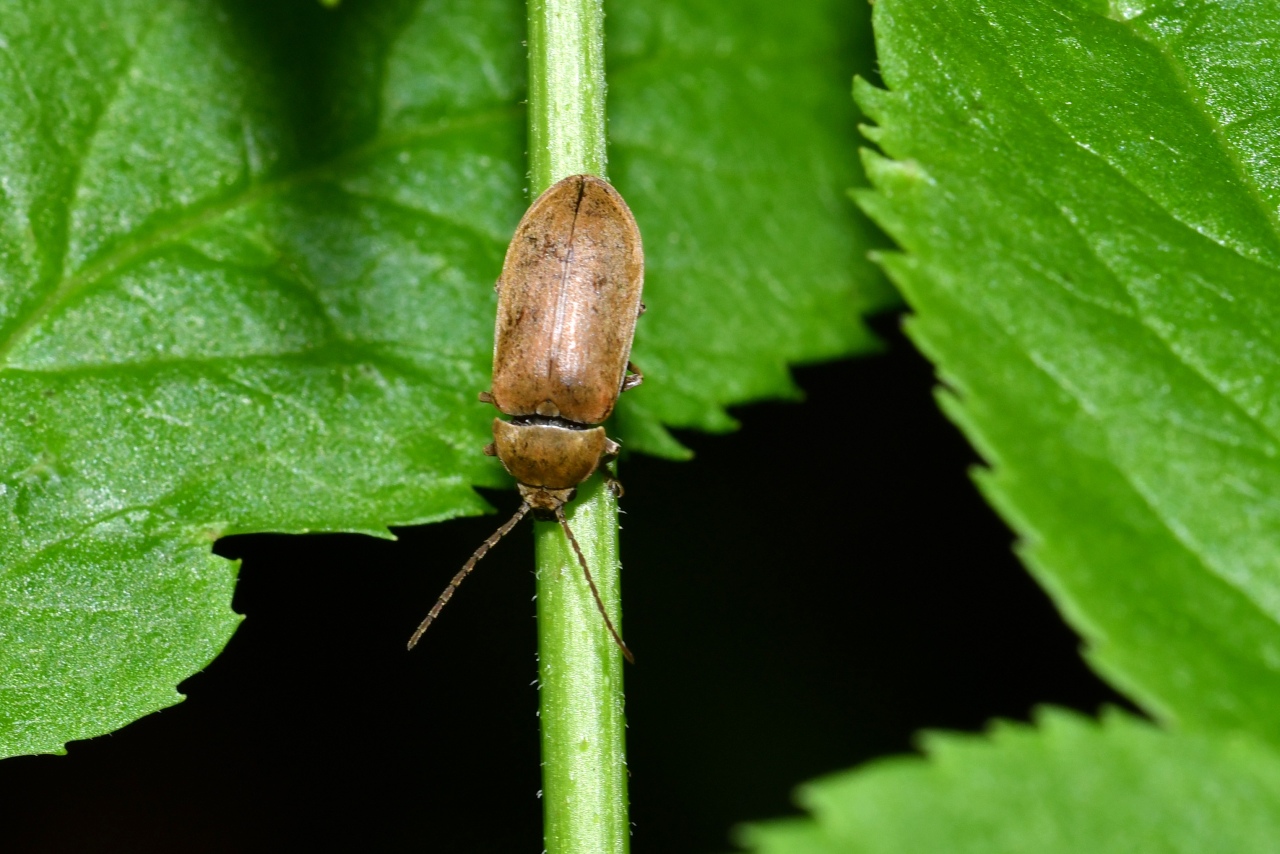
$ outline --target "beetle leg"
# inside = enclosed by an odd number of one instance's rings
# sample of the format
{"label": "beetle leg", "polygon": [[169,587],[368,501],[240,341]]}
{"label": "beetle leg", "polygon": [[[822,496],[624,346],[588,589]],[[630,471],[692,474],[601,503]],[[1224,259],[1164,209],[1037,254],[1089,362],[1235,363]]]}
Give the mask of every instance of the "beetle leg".
{"label": "beetle leg", "polygon": [[641,316],[646,313],[647,309],[645,303],[641,302],[639,306],[637,317]]}
{"label": "beetle leg", "polygon": [[485,445],[483,449],[483,453],[488,456],[496,456],[497,454],[496,447],[495,443],[490,443]]}
{"label": "beetle leg", "polygon": [[491,392],[487,391],[483,391],[478,394],[478,400],[483,403],[493,404],[495,402]]}
{"label": "beetle leg", "polygon": [[[613,494],[615,498],[622,498],[624,490],[619,480],[606,468],[602,468],[602,473],[606,486]],[[600,461],[602,465],[606,465],[617,458],[621,449],[619,443],[607,439],[604,451]]]}
{"label": "beetle leg", "polygon": [[644,376],[642,371],[628,360],[627,367],[627,373],[624,377],[620,391],[623,392],[638,386],[643,382]]}
{"label": "beetle leg", "polygon": [[616,500],[624,497],[625,491],[620,481],[607,472],[604,474],[605,485],[613,494]]}

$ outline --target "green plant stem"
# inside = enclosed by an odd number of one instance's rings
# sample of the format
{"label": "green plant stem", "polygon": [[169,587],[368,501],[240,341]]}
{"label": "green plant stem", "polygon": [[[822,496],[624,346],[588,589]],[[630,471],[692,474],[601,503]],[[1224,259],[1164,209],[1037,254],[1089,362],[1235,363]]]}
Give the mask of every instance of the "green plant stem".
{"label": "green plant stem", "polygon": [[[620,854],[629,850],[630,825],[628,816],[622,655],[607,632],[576,556],[557,524],[536,524],[539,652],[545,848],[548,854]],[[606,175],[603,40],[603,11],[600,0],[529,0],[529,157],[531,192],[536,196],[556,181],[573,174]],[[621,632],[617,502],[598,476],[584,484],[567,515],[607,609]]]}
{"label": "green plant stem", "polygon": [[[629,849],[622,656],[606,630],[574,554],[558,526],[542,523],[537,526],[538,612],[545,849],[550,854],[623,853]],[[612,619],[618,624],[620,599],[616,500],[597,477],[581,488],[582,497],[574,506],[570,521]]]}
{"label": "green plant stem", "polygon": [[529,158],[531,190],[535,196],[559,179],[579,173],[606,177],[605,88],[603,45],[603,11],[600,0],[530,0],[528,5],[529,27]]}

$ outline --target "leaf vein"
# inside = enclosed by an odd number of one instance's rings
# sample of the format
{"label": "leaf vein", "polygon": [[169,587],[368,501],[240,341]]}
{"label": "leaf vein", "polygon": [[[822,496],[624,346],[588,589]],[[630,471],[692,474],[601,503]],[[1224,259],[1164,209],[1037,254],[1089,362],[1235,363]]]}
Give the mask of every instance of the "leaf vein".
{"label": "leaf vein", "polygon": [[1202,117],[1216,143],[1235,171],[1237,180],[1264,219],[1273,235],[1280,237],[1280,220],[1275,209],[1268,207],[1263,196],[1261,187],[1251,178],[1236,148],[1222,132],[1222,125],[1210,112],[1199,88],[1189,76],[1184,65],[1177,60],[1164,42],[1149,37],[1146,33],[1129,22],[1125,22],[1135,36],[1154,47],[1180,85],[1180,90],[1186,93],[1188,100]]}
{"label": "leaf vein", "polygon": [[448,118],[403,132],[376,137],[366,144],[336,156],[331,160],[278,179],[251,186],[224,200],[205,205],[147,235],[122,245],[70,277],[62,279],[34,309],[0,343],[0,371],[12,369],[7,361],[20,342],[48,315],[73,295],[101,281],[144,255],[234,211],[315,181],[332,179],[337,171],[368,158],[460,130],[508,120],[519,112],[516,106],[477,112],[460,118]]}

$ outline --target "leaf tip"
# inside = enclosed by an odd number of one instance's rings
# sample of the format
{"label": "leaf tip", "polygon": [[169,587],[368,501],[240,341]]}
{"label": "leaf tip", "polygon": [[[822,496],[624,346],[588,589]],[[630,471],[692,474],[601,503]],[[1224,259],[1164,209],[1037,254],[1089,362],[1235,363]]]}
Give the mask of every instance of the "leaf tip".
{"label": "leaf tip", "polygon": [[852,96],[855,103],[864,114],[880,123],[887,112],[890,100],[894,96],[889,90],[876,86],[860,75],[853,79]]}

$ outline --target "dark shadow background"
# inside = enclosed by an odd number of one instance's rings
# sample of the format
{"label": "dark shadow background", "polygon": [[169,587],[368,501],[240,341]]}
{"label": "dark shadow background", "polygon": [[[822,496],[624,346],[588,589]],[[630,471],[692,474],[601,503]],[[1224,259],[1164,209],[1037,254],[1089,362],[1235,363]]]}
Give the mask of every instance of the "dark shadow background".
{"label": "dark shadow background", "polygon": [[[725,851],[730,827],[739,821],[787,814],[794,783],[879,756],[908,750],[919,728],[978,730],[992,717],[1026,719],[1034,704],[1050,702],[1091,712],[1119,699],[1087,671],[1077,655],[1078,642],[1010,553],[1011,535],[978,495],[966,473],[975,455],[932,403],[932,371],[887,317],[876,324],[888,343],[885,355],[798,370],[807,402],[743,407],[741,431],[729,436],[683,435],[698,457],[689,464],[634,457],[624,462],[625,632],[641,663],[627,671],[635,851],[676,853]],[[511,536],[476,571],[419,649],[407,655],[403,643],[443,585],[499,520],[487,517],[404,530],[398,543],[353,536],[248,536],[220,541],[217,552],[245,560],[234,606],[248,617],[221,658],[182,686],[189,700],[107,737],[73,744],[67,757],[22,757],[0,763],[0,811],[5,852],[228,852],[319,847],[336,850],[541,851],[532,544],[527,526]],[[514,492],[493,495],[501,514],[515,509]]]}

